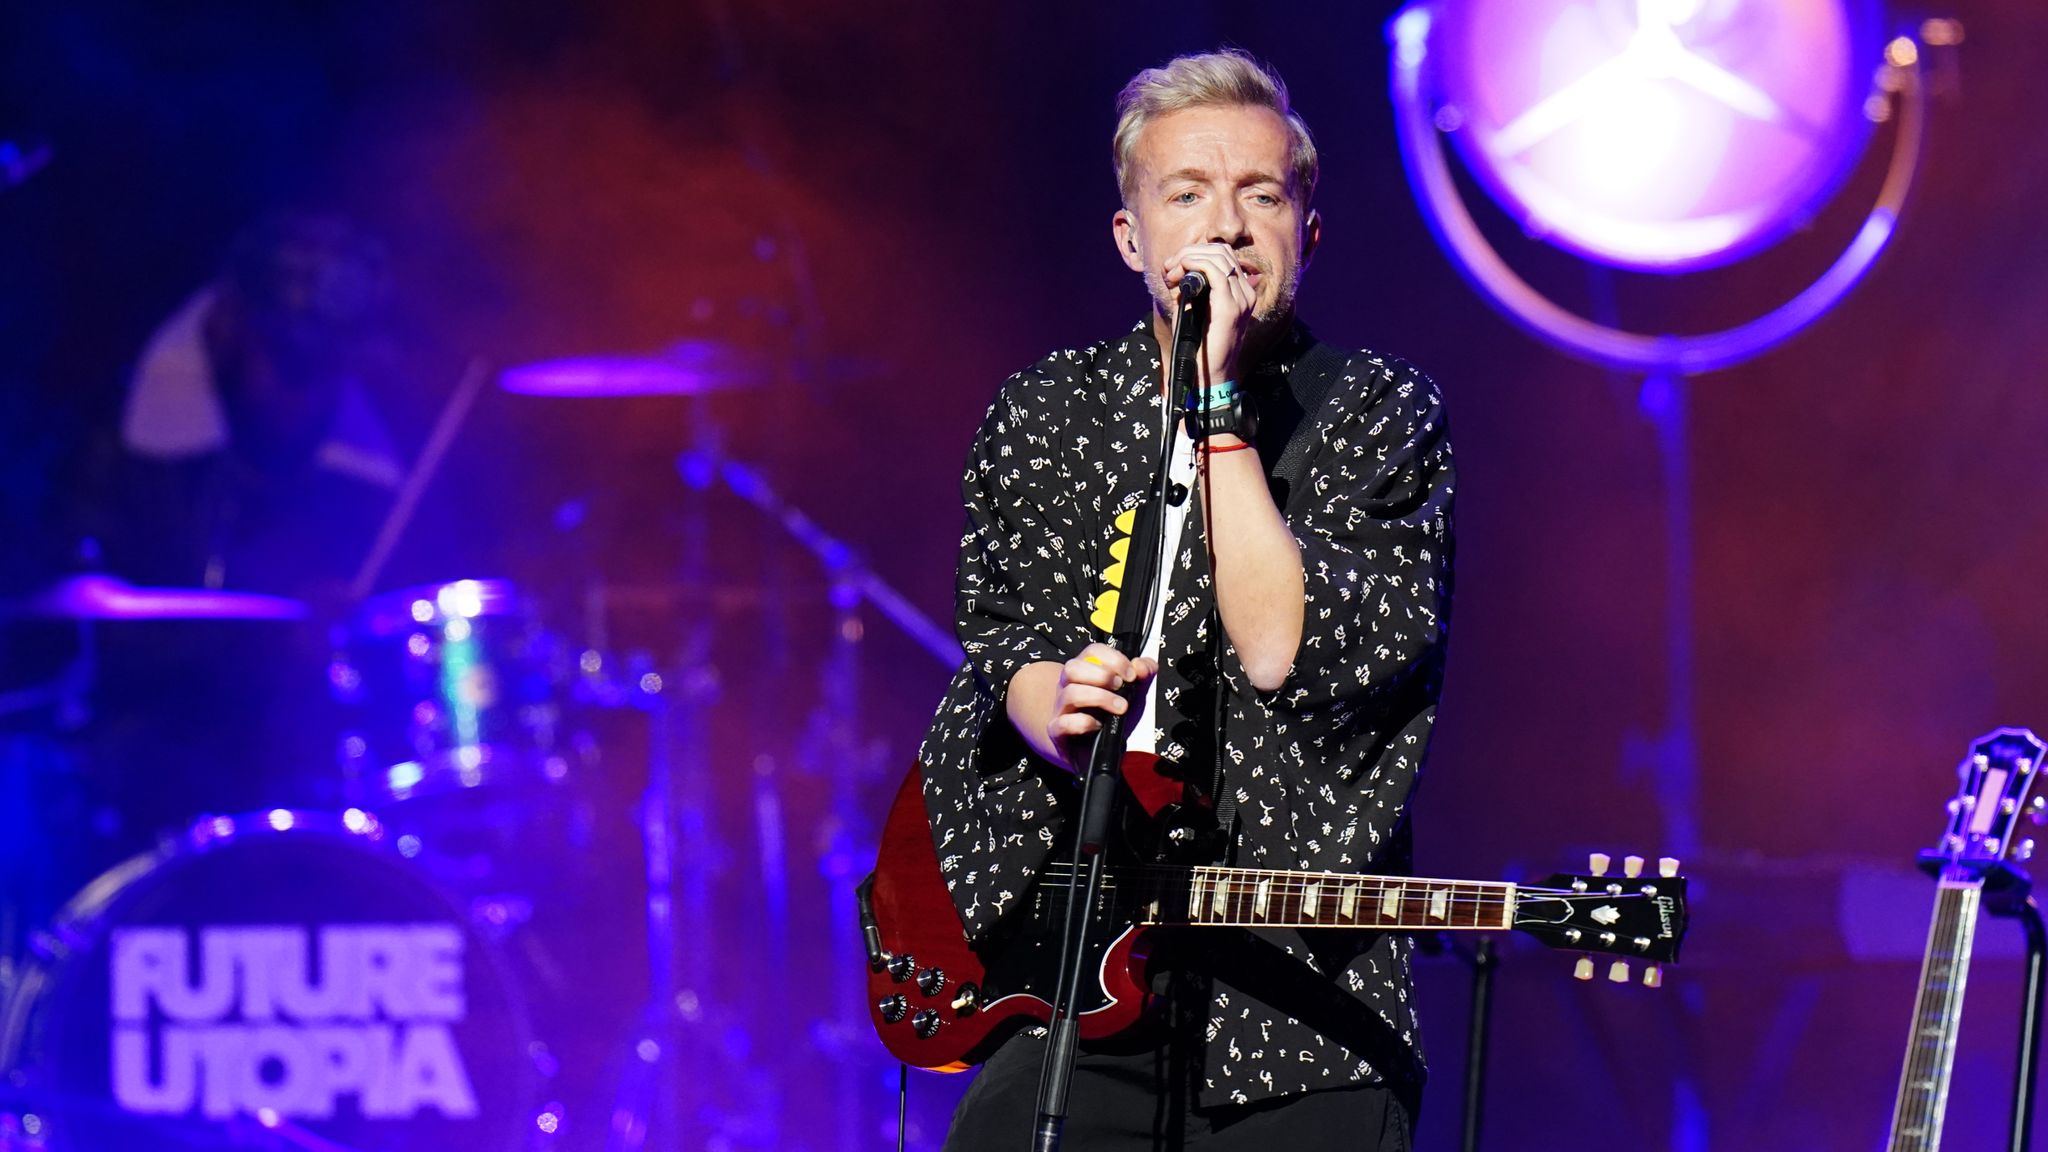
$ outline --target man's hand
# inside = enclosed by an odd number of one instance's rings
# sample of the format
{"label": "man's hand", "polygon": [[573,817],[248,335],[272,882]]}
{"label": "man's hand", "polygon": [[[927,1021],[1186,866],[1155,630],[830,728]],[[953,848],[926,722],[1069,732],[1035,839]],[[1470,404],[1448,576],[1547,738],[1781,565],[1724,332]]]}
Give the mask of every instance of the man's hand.
{"label": "man's hand", "polygon": [[[1261,458],[1254,452],[1205,453],[1201,486],[1219,616],[1253,687],[1264,692],[1279,689],[1292,667],[1300,642],[1305,581],[1298,544],[1274,503]],[[1240,352],[1255,319],[1254,312],[1268,269],[1254,249],[1221,243],[1204,243],[1183,248],[1165,270],[1165,281],[1174,286],[1189,271],[1200,270],[1209,281],[1210,314],[1199,386],[1207,388],[1238,377]],[[1241,442],[1227,434],[1210,444],[1226,448]]]}
{"label": "man's hand", "polygon": [[1006,710],[1013,725],[1042,757],[1078,772],[1086,767],[1080,760],[1088,746],[1084,738],[1102,727],[1091,709],[1122,716],[1133,705],[1120,693],[1157,675],[1157,662],[1149,658],[1130,659],[1107,644],[1093,643],[1066,663],[1040,662],[1023,667],[1014,675],[1008,692]]}
{"label": "man's hand", "polygon": [[1200,384],[1205,387],[1236,378],[1242,345],[1252,326],[1258,294],[1257,282],[1265,272],[1257,257],[1222,243],[1206,243],[1188,246],[1175,255],[1164,270],[1163,278],[1169,289],[1175,289],[1189,271],[1200,271],[1208,281],[1209,322],[1204,346],[1206,375]]}

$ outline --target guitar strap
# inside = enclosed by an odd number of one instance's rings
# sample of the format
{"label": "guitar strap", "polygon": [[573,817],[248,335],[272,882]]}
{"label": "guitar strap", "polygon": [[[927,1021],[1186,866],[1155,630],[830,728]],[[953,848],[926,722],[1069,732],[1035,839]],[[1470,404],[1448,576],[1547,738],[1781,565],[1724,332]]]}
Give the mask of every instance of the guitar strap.
{"label": "guitar strap", "polygon": [[[1321,412],[1344,365],[1344,358],[1332,347],[1317,340],[1289,374],[1288,385],[1300,409],[1300,418],[1269,475],[1269,488],[1288,498],[1302,481],[1311,455],[1320,439]],[[1226,698],[1218,659],[1214,687],[1214,772],[1211,792],[1217,826],[1224,839],[1226,860],[1232,855],[1237,797],[1227,786],[1223,731]],[[1212,642],[1220,657],[1222,630],[1220,616],[1211,608]]]}

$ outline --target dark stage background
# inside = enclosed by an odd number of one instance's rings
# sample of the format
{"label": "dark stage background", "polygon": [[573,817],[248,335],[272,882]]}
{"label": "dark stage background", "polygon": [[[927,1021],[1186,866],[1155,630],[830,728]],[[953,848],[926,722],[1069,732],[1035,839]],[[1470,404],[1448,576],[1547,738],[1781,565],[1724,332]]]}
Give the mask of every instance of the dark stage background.
{"label": "dark stage background", "polygon": [[[835,626],[822,569],[778,527],[727,493],[690,494],[672,459],[707,428],[932,618],[949,620],[959,461],[1000,379],[1047,352],[1120,332],[1144,304],[1109,246],[1111,97],[1129,74],[1175,53],[1231,42],[1277,64],[1321,142],[1325,241],[1304,284],[1302,313],[1326,339],[1392,351],[1425,367],[1448,394],[1460,468],[1458,591],[1450,676],[1417,822],[1421,874],[1522,879],[1581,864],[1586,850],[1662,851],[1650,751],[1666,729],[1663,509],[1658,448],[1631,381],[1566,359],[1513,330],[1454,275],[1413,206],[1393,139],[1381,28],[1394,6],[686,3],[177,5],[89,0],[0,11],[0,136],[48,139],[54,163],[0,203],[0,588],[31,590],[70,564],[76,478],[108,440],[140,344],[214,269],[235,231],[271,207],[308,202],[341,208],[387,244],[396,296],[377,398],[414,452],[470,356],[498,365],[715,338],[769,356],[774,380],[708,401],[483,399],[386,582],[507,575],[549,598],[557,626],[668,659],[706,627],[721,681],[705,762],[712,833],[680,865],[712,875],[719,918],[684,937],[722,999],[695,1036],[692,1141],[732,1149],[880,1147],[893,1117],[894,1072],[859,1022],[834,1021],[831,924],[948,671],[876,612],[863,612],[853,728],[819,712]],[[2028,0],[1961,0],[1961,82],[1935,106],[1925,173],[1891,252],[1847,303],[1784,349],[1696,383],[1691,410],[1701,837],[1689,958],[1658,992],[1572,982],[1568,958],[1511,941],[1497,1001],[1487,1118],[1492,1147],[1869,1150],[1886,1131],[1931,893],[1910,862],[1937,834],[1968,741],[1998,724],[2048,726],[2048,478],[2048,324],[2048,10]],[[1867,202],[1889,134],[1881,131],[1838,208],[1764,258],[1679,285],[1588,273],[1487,221],[1530,275],[1572,301],[1612,296],[1637,327],[1700,331],[1774,305],[1835,253]],[[1970,982],[1948,1146],[2001,1146],[2017,1001],[2018,931],[1991,921]],[[1,827],[47,904],[110,863],[121,838],[83,802],[18,796]],[[1421,976],[1434,1071],[1419,1147],[1455,1148],[1465,1017],[1463,968],[1439,958]],[[596,876],[628,926],[639,883],[626,814],[641,774],[624,752],[597,786],[598,818],[616,828]],[[635,1003],[631,929],[594,922],[566,953],[567,980],[616,982],[619,1012]],[[962,1078],[912,1077],[913,1146],[934,1148]],[[709,522],[714,558],[681,578],[691,512]],[[117,798],[149,764],[96,766],[94,787]],[[576,595],[596,579],[623,605],[593,625]],[[604,1035],[584,1048],[600,1082],[618,1062]],[[852,1067],[858,1107],[821,1087]]]}

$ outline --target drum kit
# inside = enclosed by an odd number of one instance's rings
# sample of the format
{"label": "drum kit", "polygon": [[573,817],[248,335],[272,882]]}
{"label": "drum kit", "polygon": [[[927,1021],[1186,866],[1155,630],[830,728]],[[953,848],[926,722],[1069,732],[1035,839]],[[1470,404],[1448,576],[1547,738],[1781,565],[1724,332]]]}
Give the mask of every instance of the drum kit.
{"label": "drum kit", "polygon": [[[334,754],[310,805],[192,813],[184,830],[107,869],[16,939],[0,939],[0,1148],[77,1152],[154,1148],[298,1148],[337,1152],[749,1146],[744,1140],[714,1138],[713,1079],[689,1055],[718,1024],[709,950],[691,935],[718,915],[704,856],[714,850],[717,786],[691,733],[703,726],[706,670],[687,651],[667,663],[566,639],[527,591],[505,579],[466,579],[369,595],[330,625],[324,687]],[[91,715],[100,641],[130,627],[254,628],[328,623],[305,602],[222,589],[142,587],[93,571],[0,606],[0,627],[66,628],[77,636],[67,668],[45,682],[0,694],[0,718]],[[706,342],[661,355],[529,364],[495,376],[503,392],[550,396],[700,396],[762,379],[762,365]],[[958,661],[955,644],[741,462],[701,457],[685,460],[685,480],[728,488],[825,564],[839,621],[871,604],[946,663]],[[606,824],[594,782],[628,763],[640,790],[630,818],[638,845]],[[592,937],[593,893],[621,893],[631,934]],[[82,834],[34,811],[8,818],[46,843]],[[558,1034],[616,1014],[609,1036],[577,1045]],[[19,894],[0,890],[0,927],[25,919]],[[836,801],[857,809],[852,771],[833,774]],[[613,758],[622,730],[645,744]],[[849,645],[859,629],[834,627]]]}

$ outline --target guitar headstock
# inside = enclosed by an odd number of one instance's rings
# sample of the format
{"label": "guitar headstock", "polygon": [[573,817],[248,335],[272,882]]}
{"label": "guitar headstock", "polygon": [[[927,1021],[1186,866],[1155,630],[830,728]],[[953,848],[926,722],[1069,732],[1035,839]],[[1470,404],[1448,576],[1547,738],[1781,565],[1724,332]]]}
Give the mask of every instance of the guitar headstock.
{"label": "guitar headstock", "polygon": [[2031,815],[2037,824],[2048,809],[2048,794],[2030,796],[2048,748],[2032,731],[2016,728],[2000,728],[1977,739],[1957,769],[1961,782],[1957,796],[1947,804],[1948,824],[1935,847],[1920,854],[1921,864],[1935,871],[1954,869],[1978,875],[2011,861],[2026,861],[2033,853],[2035,841],[2021,830],[2020,818]]}
{"label": "guitar headstock", "polygon": [[[1610,857],[1595,852],[1585,874],[1553,874],[1537,885],[1518,885],[1512,926],[1552,947],[1621,957],[1610,964],[1607,978],[1621,984],[1629,981],[1628,958],[1651,961],[1642,981],[1651,988],[1661,985],[1661,963],[1676,961],[1687,924],[1686,879],[1678,873],[1679,861],[1668,857],[1659,860],[1655,875],[1645,877],[1643,857],[1625,856],[1620,875],[1610,874]],[[1594,969],[1590,955],[1579,960],[1576,976],[1591,980]]]}

